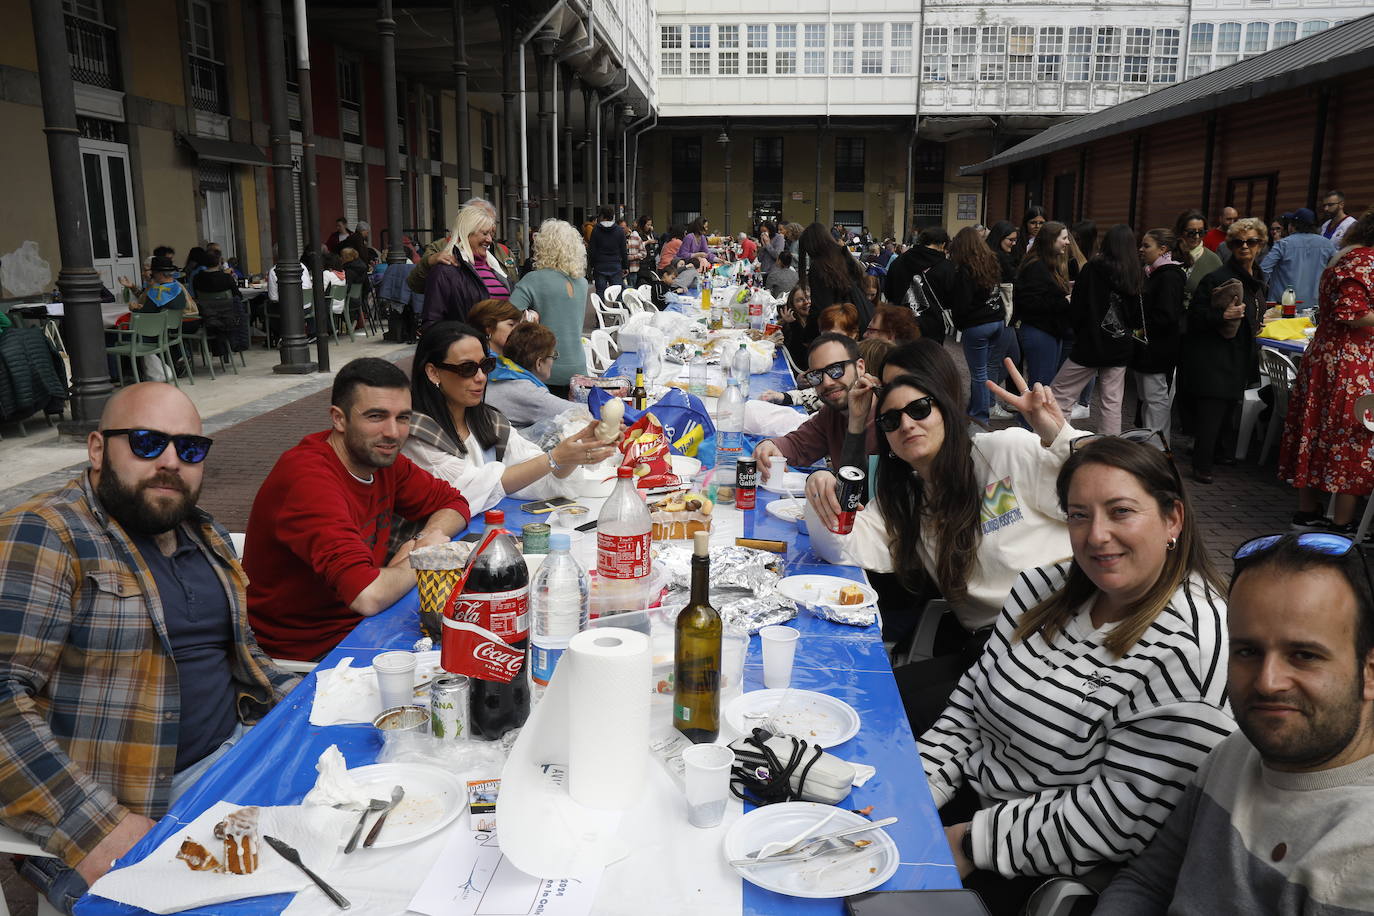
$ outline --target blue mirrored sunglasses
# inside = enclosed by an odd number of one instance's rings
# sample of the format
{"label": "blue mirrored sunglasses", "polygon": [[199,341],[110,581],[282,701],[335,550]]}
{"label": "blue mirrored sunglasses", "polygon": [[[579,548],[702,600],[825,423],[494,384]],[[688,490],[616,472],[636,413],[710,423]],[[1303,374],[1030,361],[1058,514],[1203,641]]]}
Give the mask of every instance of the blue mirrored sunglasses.
{"label": "blue mirrored sunglasses", "polygon": [[147,428],[122,428],[101,430],[101,435],[107,438],[115,436],[126,436],[131,450],[136,457],[147,460],[155,459],[164,452],[169,442],[173,444],[177,455],[184,462],[191,464],[201,463],[207,456],[213,440],[204,436],[184,434],[174,435]]}

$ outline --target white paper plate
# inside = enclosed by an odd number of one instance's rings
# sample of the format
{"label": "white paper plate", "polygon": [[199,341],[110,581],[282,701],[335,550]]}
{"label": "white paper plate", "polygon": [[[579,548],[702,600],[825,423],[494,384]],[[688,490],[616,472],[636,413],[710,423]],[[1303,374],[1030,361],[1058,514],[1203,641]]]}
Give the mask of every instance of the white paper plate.
{"label": "white paper plate", "polygon": [[805,509],[805,502],[804,498],[786,497],[769,502],[766,506],[766,511],[771,515],[781,520],[789,522],[795,522],[803,518]]}
{"label": "white paper plate", "polygon": [[[872,840],[872,851],[826,854],[807,861],[734,868],[743,878],[763,888],[794,897],[819,898],[838,898],[873,889],[891,878],[900,863],[899,851],[894,841],[881,827],[850,836],[850,840]],[[725,837],[723,851],[727,860],[741,859],[770,842],[785,840],[795,836],[810,824],[818,824],[836,809],[829,806],[807,802],[788,802],[761,807],[747,813],[733,824]],[[842,809],[818,832],[828,833],[865,823],[867,818]]]}
{"label": "white paper plate", "polygon": [[[844,577],[821,575],[797,575],[783,578],[779,584],[779,591],[787,597],[802,604],[849,608],[870,606],[877,603],[878,595],[874,589],[862,582]],[[840,590],[846,586],[856,586],[864,593],[864,600],[858,604],[842,605],[839,600]]]}
{"label": "white paper plate", "polygon": [[780,480],[777,476],[770,477],[768,481],[762,481],[764,488],[770,492],[781,494],[794,494],[800,497],[804,494],[807,477],[805,473],[797,471],[787,471]]}
{"label": "white paper plate", "polygon": [[672,473],[679,477],[686,485],[702,470],[702,462],[698,459],[693,457],[680,455],[670,455],[670,462]]}
{"label": "white paper plate", "polygon": [[[374,798],[389,799],[393,786],[400,785],[405,789],[405,797],[390,814],[373,848],[391,847],[407,844],[431,835],[453,822],[467,807],[466,783],[447,771],[435,766],[415,763],[382,763],[350,769],[347,773]],[[370,815],[364,829],[363,838],[371,830],[376,818]]]}
{"label": "white paper plate", "polygon": [[745,720],[745,713],[773,713],[786,697],[786,709],[773,721],[778,730],[826,748],[834,747],[849,740],[857,734],[860,726],[860,715],[843,700],[817,692],[792,688],[755,690],[742,695],[726,705],[725,716],[728,724],[743,736],[751,733],[754,720]]}

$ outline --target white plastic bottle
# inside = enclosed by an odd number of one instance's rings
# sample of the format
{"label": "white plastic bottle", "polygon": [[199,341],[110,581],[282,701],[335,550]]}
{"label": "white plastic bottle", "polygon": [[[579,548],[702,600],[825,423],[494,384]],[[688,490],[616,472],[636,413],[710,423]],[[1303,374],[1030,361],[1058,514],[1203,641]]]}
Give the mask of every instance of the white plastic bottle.
{"label": "white plastic bottle", "polygon": [[716,428],[716,468],[726,467],[731,468],[742,455],[744,410],[744,399],[738,379],[732,378],[728,380],[726,389],[718,404],[715,422]]}
{"label": "white plastic bottle", "polygon": [[740,383],[742,391],[747,389],[751,366],[751,360],[747,343],[741,342],[737,350],[732,356],[730,363],[730,377]]}
{"label": "white plastic bottle", "polygon": [[636,485],[631,468],[622,466],[617,471],[617,483],[601,508],[597,524],[598,607],[612,610],[624,610],[642,606],[643,596],[651,570],[650,546],[652,527],[650,512]]}
{"label": "white plastic bottle", "polygon": [[590,608],[590,580],[587,573],[570,553],[570,536],[562,531],[550,534],[548,556],[535,576],[530,594],[531,624],[531,646],[530,668],[534,700],[538,700],[546,689],[555,669],[571,638],[587,626]]}
{"label": "white plastic bottle", "polygon": [[688,371],[689,376],[688,389],[689,394],[699,397],[706,397],[708,390],[708,366],[701,349],[697,349],[689,362]]}

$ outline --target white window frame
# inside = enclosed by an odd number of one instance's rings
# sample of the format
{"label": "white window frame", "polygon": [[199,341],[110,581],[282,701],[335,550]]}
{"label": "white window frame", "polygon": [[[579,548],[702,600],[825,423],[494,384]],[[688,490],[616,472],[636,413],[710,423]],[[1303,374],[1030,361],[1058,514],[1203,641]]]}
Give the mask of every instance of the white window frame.
{"label": "white window frame", "polygon": [[688,55],[688,76],[708,76],[712,74],[711,53],[707,51],[691,51]]}
{"label": "white window frame", "polygon": [[924,28],[921,60],[922,64],[922,79],[931,82],[946,82],[949,78],[949,32],[947,28],[939,26],[928,26]]}
{"label": "white window frame", "polygon": [[1007,80],[1014,82],[1031,82],[1034,75],[1035,28],[1031,26],[1012,26],[1008,32],[1008,55]]}
{"label": "white window frame", "polygon": [[855,45],[855,25],[852,23],[834,23],[832,31],[832,46],[836,48],[853,48]]}
{"label": "white window frame", "polygon": [[909,22],[898,22],[892,24],[890,39],[890,46],[894,48],[914,48],[914,24]]}
{"label": "white window frame", "polygon": [[717,25],[717,45],[718,49],[735,49],[739,48],[739,25]]}
{"label": "white window frame", "polygon": [[765,50],[748,50],[746,54],[746,75],[769,75],[769,52]]}
{"label": "white window frame", "polygon": [[1095,36],[1093,82],[1117,83],[1121,81],[1121,29],[1117,27],[1097,27]]}
{"label": "white window frame", "polygon": [[797,47],[797,26],[794,24],[774,24],[774,47],[791,49]]}
{"label": "white window frame", "polygon": [[823,49],[827,47],[827,28],[826,23],[805,23],[803,39],[805,48],[816,48]]}
{"label": "white window frame", "polygon": [[774,53],[774,73],[777,75],[796,75],[797,71],[796,52],[793,50],[776,50]]}
{"label": "white window frame", "polygon": [[978,30],[974,27],[956,27],[951,30],[949,79],[954,82],[970,82],[977,79]]}
{"label": "white window frame", "polygon": [[683,46],[683,39],[682,26],[678,25],[660,25],[660,50],[680,50]]}
{"label": "white window frame", "polygon": [[693,24],[688,26],[688,48],[692,50],[709,50],[711,46],[711,25],[703,25]]}
{"label": "white window frame", "polygon": [[854,71],[854,50],[845,48],[837,48],[832,51],[832,75],[852,75]]}
{"label": "white window frame", "polygon": [[879,22],[862,22],[861,43],[862,48],[884,48],[885,23]]}
{"label": "white window frame", "polygon": [[769,24],[746,24],[746,49],[761,49],[769,47]]}
{"label": "white window frame", "polygon": [[718,51],[717,64],[717,71],[719,75],[735,76],[739,74],[739,51]]}
{"label": "white window frame", "polygon": [[827,52],[823,50],[803,50],[803,75],[823,75],[827,74],[826,63]]}
{"label": "white window frame", "polygon": [[883,71],[883,50],[866,49],[861,51],[860,66],[860,73],[864,75],[881,75]]}

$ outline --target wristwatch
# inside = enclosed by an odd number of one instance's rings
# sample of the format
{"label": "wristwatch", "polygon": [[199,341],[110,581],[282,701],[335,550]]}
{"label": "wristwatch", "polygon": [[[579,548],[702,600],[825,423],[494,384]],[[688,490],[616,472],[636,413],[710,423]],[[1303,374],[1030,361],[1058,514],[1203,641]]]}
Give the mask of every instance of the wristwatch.
{"label": "wristwatch", "polygon": [[974,858],[972,832],[971,822],[962,836],[960,845],[963,856],[972,864],[974,863]]}

